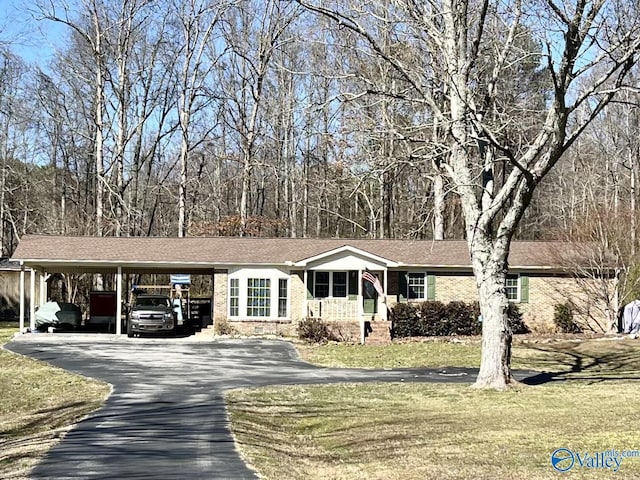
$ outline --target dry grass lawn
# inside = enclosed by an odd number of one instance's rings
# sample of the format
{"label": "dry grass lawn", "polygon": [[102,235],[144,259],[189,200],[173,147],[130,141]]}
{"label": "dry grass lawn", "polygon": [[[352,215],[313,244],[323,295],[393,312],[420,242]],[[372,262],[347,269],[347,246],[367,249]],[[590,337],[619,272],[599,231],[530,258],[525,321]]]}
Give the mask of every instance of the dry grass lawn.
{"label": "dry grass lawn", "polygon": [[[266,479],[298,479],[402,479],[551,479],[563,476],[579,479],[640,479],[640,457],[624,459],[618,472],[574,467],[570,473],[560,474],[551,469],[550,456],[555,449],[563,447],[582,452],[640,449],[640,425],[637,406],[640,374],[640,343],[627,340],[590,340],[583,342],[519,343],[514,350],[514,365],[520,368],[535,368],[555,373],[548,378],[555,380],[535,386],[523,386],[507,392],[477,391],[465,385],[386,384],[277,387],[237,390],[228,393],[227,398],[233,429],[243,454]],[[387,347],[369,347],[334,345],[306,349],[305,356],[328,365],[373,367],[474,366],[479,360],[479,343],[428,342],[397,344]]]}
{"label": "dry grass lawn", "polygon": [[[0,478],[27,478],[28,473],[42,455],[60,440],[61,436],[75,423],[103,403],[110,391],[110,387],[106,384],[82,377],[31,359],[0,349]],[[0,323],[0,346],[8,341],[18,329],[13,323]]]}
{"label": "dry grass lawn", "polygon": [[[559,447],[591,452],[615,448],[620,450],[640,448],[640,424],[637,420],[637,384],[606,383],[596,384],[573,383],[527,387],[509,392],[477,391],[463,385],[394,384],[277,387],[231,391],[227,397],[234,432],[244,455],[265,479],[378,479],[382,480],[467,479],[551,479],[560,476],[551,467],[549,454]],[[640,458],[625,459],[617,473],[600,470],[575,469],[565,475],[573,479],[640,479]]]}
{"label": "dry grass lawn", "polygon": [[[587,377],[591,375],[625,378],[640,378],[640,341],[619,337],[606,337],[594,339],[577,339],[553,341],[549,339],[538,340],[529,338],[523,339],[516,338],[513,345],[512,364],[513,369],[524,369],[557,373],[564,377]],[[319,345],[298,345],[299,353],[306,360],[314,364],[331,367],[380,368],[442,367],[446,366],[479,367],[481,347],[479,339],[465,339],[453,341],[438,341],[395,343],[387,346],[368,346],[334,343]]]}

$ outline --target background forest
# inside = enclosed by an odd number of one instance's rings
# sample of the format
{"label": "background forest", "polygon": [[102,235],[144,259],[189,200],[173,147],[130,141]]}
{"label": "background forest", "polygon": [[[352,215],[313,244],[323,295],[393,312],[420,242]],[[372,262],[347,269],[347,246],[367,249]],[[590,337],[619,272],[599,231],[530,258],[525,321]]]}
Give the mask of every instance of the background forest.
{"label": "background forest", "polygon": [[[246,235],[303,237],[464,238],[465,232],[459,200],[439,165],[447,156],[445,134],[425,105],[411,96],[412,82],[398,74],[350,30],[308,12],[293,0],[76,0],[65,3],[39,0],[20,6],[29,12],[32,27],[26,38],[7,28],[8,16],[0,36],[0,228],[3,256],[9,256],[25,233],[133,236]],[[631,90],[619,93],[617,100],[595,119],[539,187],[517,233],[517,239],[596,239],[619,252],[629,265],[636,252],[638,157],[640,147],[638,93]],[[517,110],[500,109],[519,130],[510,137],[526,143],[526,125],[541,121],[537,113],[548,100],[550,90],[538,57],[543,47],[532,32],[522,31],[517,36],[518,49],[532,61],[516,63],[518,69],[496,87],[505,105],[518,105]],[[405,29],[390,22],[387,31],[375,31],[383,53],[434,73],[428,85],[438,97],[437,67],[415,47]],[[24,43],[51,42],[55,53],[47,63],[26,58],[21,54]],[[370,7],[382,19],[394,3],[381,1]],[[494,58],[489,50],[478,61],[490,72]],[[59,36],[40,36],[47,25],[56,25]],[[500,43],[500,27],[491,32]],[[496,175],[509,174],[506,164]]]}

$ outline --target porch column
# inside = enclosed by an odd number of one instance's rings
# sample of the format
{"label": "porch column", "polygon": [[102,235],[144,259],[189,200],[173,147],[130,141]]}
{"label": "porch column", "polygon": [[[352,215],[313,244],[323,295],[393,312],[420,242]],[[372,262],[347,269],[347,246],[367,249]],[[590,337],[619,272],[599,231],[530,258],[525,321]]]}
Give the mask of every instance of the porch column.
{"label": "porch column", "polygon": [[381,320],[386,321],[388,320],[388,316],[386,299],[388,288],[388,270],[385,268],[383,271],[383,285],[384,295],[379,300],[379,307],[378,309]]}
{"label": "porch column", "polygon": [[362,279],[362,270],[358,269],[358,278],[357,282],[358,288],[358,314],[361,318],[364,315],[363,304]]}
{"label": "porch column", "polygon": [[46,272],[41,272],[39,276],[39,305],[42,306],[47,300],[47,293],[46,280],[45,282],[46,276]]}
{"label": "porch column", "polygon": [[25,274],[24,265],[21,261],[21,268],[19,276],[20,280],[19,291],[19,323],[20,333],[25,333]]}
{"label": "porch column", "polygon": [[304,294],[304,298],[302,304],[302,308],[301,317],[302,319],[306,319],[308,315],[308,271],[305,266],[305,268],[303,272]]}
{"label": "porch column", "polygon": [[116,325],[115,331],[116,335],[122,335],[122,324],[121,320],[122,310],[122,267],[118,265],[117,269],[116,280],[116,320],[115,318]]}
{"label": "porch column", "polygon": [[31,332],[35,331],[35,303],[36,299],[35,290],[35,270],[32,268],[30,272],[30,300],[29,304],[30,308],[30,328]]}
{"label": "porch column", "polygon": [[358,292],[357,298],[358,306],[358,313],[360,321],[360,343],[363,344],[365,343],[365,323],[363,307],[362,284],[362,271],[360,268],[358,271],[358,280],[357,278]]}

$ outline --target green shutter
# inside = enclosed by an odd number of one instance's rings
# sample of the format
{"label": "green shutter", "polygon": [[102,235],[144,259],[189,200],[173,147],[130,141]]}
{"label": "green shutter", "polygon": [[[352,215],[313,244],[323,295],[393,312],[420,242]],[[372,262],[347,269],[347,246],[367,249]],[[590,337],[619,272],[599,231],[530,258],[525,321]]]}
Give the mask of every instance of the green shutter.
{"label": "green shutter", "polygon": [[398,271],[398,302],[407,302],[407,293],[408,288],[407,275],[407,271]]}
{"label": "green shutter", "polygon": [[521,303],[529,303],[529,278],[530,277],[521,275],[520,278],[520,289],[521,287],[520,295],[520,299]]}
{"label": "green shutter", "polygon": [[436,294],[436,279],[435,275],[433,275],[427,274],[427,300],[435,300]]}
{"label": "green shutter", "polygon": [[314,273],[313,271],[309,271],[308,273],[307,271],[307,299],[311,301],[314,297]]}
{"label": "green shutter", "polygon": [[357,300],[358,290],[358,271],[349,271],[348,288],[348,299],[352,301]]}

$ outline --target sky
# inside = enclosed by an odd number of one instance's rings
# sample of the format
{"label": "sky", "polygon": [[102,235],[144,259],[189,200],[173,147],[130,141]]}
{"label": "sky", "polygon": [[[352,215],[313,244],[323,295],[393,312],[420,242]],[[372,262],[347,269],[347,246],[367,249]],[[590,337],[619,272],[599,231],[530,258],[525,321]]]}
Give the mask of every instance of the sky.
{"label": "sky", "polygon": [[63,40],[65,32],[62,26],[47,21],[35,19],[34,4],[33,0],[0,0],[0,41],[2,45],[9,48],[14,53],[22,57],[26,62],[37,64],[44,68],[52,57],[54,53],[54,43],[59,43]]}

